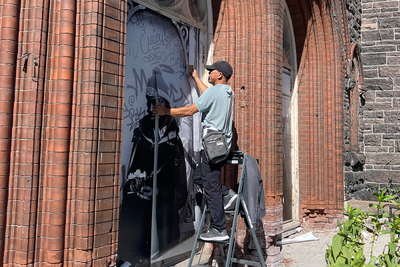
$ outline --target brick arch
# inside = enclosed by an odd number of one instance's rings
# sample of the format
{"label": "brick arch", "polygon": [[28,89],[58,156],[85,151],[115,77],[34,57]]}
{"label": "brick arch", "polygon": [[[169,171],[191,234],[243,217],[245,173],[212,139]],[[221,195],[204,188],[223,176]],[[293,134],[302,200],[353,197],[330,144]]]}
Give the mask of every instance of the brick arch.
{"label": "brick arch", "polygon": [[[299,165],[300,201],[301,217],[313,213],[335,217],[341,210],[343,203],[343,164],[342,160],[343,146],[342,136],[343,126],[342,93],[346,67],[343,58],[347,58],[347,47],[348,34],[343,22],[347,21],[343,12],[344,7],[334,1],[310,0],[288,0],[287,4],[294,24],[298,69],[298,75]],[[235,124],[238,138],[237,142],[238,148],[260,159],[260,168],[266,187],[265,192],[267,197],[278,199],[282,196],[282,141],[281,100],[282,42],[284,1],[266,1],[253,0],[249,5],[241,1],[221,1],[219,15],[215,17],[214,48],[214,60],[225,59],[233,64],[235,73],[230,83],[237,95],[235,110]],[[245,90],[238,90],[245,85]]]}
{"label": "brick arch", "polygon": [[[341,38],[340,32],[342,28],[338,23],[342,17],[342,7],[330,2],[306,0],[298,1],[291,0],[287,2],[292,18],[296,22],[293,26],[295,35],[298,60],[298,105],[299,159],[299,178],[300,218],[305,216],[308,222],[314,222],[331,223],[343,206],[343,165],[341,161],[343,149],[342,138],[342,86],[345,75],[345,71],[342,60],[345,43]],[[310,214],[316,214],[318,219],[308,219]]]}
{"label": "brick arch", "polygon": [[360,185],[358,183],[362,184],[365,178],[364,174],[365,164],[365,155],[363,152],[362,142],[359,142],[362,132],[359,127],[360,123],[360,115],[362,112],[362,107],[365,103],[363,92],[364,92],[364,81],[363,68],[361,54],[361,49],[358,43],[354,43],[351,48],[348,63],[347,76],[345,82],[344,99],[343,103],[344,117],[344,169],[345,199],[355,196],[358,192],[353,188]]}
{"label": "brick arch", "polygon": [[[267,213],[259,227],[258,235],[263,247],[267,248],[267,263],[273,263],[279,259],[279,252],[275,248],[277,234],[282,231],[283,160],[282,143],[282,64],[283,50],[282,39],[283,27],[284,1],[272,1],[253,0],[249,1],[222,1],[219,10],[219,16],[214,21],[215,25],[213,61],[223,59],[228,61],[233,65],[234,74],[229,83],[235,91],[236,95],[234,118],[234,124],[237,134],[237,148],[259,159],[260,172],[263,180]],[[225,184],[234,184],[237,176],[232,169],[227,168],[225,175]],[[254,249],[250,247],[245,251]]]}
{"label": "brick arch", "polygon": [[[254,0],[249,3],[242,1],[222,1],[218,8],[219,14],[214,20],[215,27],[214,42],[214,61],[222,59],[230,62],[234,68],[234,74],[230,83],[236,94],[234,122],[237,133],[237,148],[252,155],[260,160],[260,169],[265,185],[265,192],[267,196],[275,197],[282,195],[282,167],[283,161],[282,157],[281,124],[281,79],[275,79],[281,76],[282,62],[282,41],[279,35],[283,30],[283,23],[278,16],[273,14],[284,14],[284,2],[272,3],[258,0]],[[236,176],[227,167],[225,178],[228,185],[234,182],[229,179]],[[273,24],[277,27],[267,27]],[[241,90],[242,86],[246,89]]]}

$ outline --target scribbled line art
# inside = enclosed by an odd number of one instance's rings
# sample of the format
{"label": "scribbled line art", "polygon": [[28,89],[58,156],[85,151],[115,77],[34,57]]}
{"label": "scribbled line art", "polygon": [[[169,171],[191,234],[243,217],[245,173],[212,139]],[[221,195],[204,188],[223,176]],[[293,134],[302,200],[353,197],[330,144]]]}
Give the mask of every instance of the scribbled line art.
{"label": "scribbled line art", "polygon": [[136,12],[139,10],[143,10],[147,8],[144,6],[135,4],[134,6],[131,2],[132,1],[128,1],[128,20],[127,18],[128,23],[132,23],[134,25],[138,26],[138,27],[143,29],[145,27],[144,22],[144,18],[143,14],[139,13]]}
{"label": "scribbled line art", "polygon": [[[132,70],[133,78],[133,83],[126,85],[126,89],[130,92],[128,94],[128,101],[125,100],[124,107],[124,120],[128,121],[127,125],[130,131],[137,127],[139,120],[145,116],[146,110],[142,107],[138,107],[137,102],[139,103],[143,102],[143,100],[147,84],[147,80],[146,74],[143,69],[139,69],[139,74],[134,67]],[[183,102],[186,104],[190,102],[190,101],[187,95],[185,95],[183,87],[176,88],[171,82],[169,85],[169,90],[171,99],[171,103]]]}
{"label": "scribbled line art", "polygon": [[178,31],[180,39],[181,39],[180,42],[184,51],[186,62],[188,62],[189,48],[189,27],[183,24],[181,24],[174,20],[172,20],[172,21],[176,27],[176,28]]}
{"label": "scribbled line art", "polygon": [[140,49],[143,55],[144,55],[143,60],[144,62],[153,64],[162,64],[166,69],[170,68],[170,70],[176,67],[181,68],[185,66],[184,60],[182,59],[180,54],[173,51],[166,51],[170,48],[181,47],[179,38],[171,38],[170,36],[166,36],[165,27],[164,29],[164,33],[156,33],[153,35],[148,35],[142,34],[140,40]]}
{"label": "scribbled line art", "polygon": [[[168,84],[169,101],[173,107],[186,105],[191,103],[191,97],[182,86],[187,80],[186,66],[189,42],[189,27],[172,19],[171,22],[176,27],[161,26],[157,21],[158,17],[149,12],[143,12],[146,8],[141,5],[132,4],[128,0],[128,20],[135,33],[135,38],[129,42],[130,46],[127,46],[126,57],[132,63],[137,62],[138,66],[131,69],[131,77],[129,82],[126,86],[126,100],[124,106],[124,120],[128,120],[126,124],[131,131],[138,126],[138,122],[142,117],[146,115],[146,108],[142,105],[147,82],[147,77],[144,68],[140,69],[139,65],[155,66],[160,68],[164,75],[174,75],[176,80]],[[185,120],[184,124],[188,124]]]}
{"label": "scribbled line art", "polygon": [[172,92],[172,97],[173,103],[179,102],[183,99],[185,99],[184,103],[186,104],[190,102],[189,98],[184,94],[183,89],[181,86],[178,91],[172,83],[168,86],[170,87],[170,92]]}
{"label": "scribbled line art", "polygon": [[127,127],[128,125],[130,131],[131,131],[139,126],[139,120],[145,116],[146,112],[147,111],[140,107],[139,108],[135,107],[128,107],[125,103],[124,106],[124,114],[128,114],[124,116],[124,120],[129,118],[129,122],[127,123]]}

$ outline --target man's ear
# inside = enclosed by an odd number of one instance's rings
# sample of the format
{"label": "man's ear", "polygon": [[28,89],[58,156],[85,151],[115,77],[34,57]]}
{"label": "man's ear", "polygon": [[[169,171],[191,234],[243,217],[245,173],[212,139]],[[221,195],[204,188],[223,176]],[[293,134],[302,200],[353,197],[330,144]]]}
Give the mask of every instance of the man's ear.
{"label": "man's ear", "polygon": [[217,78],[223,81],[227,82],[227,80],[225,76],[220,72],[219,73],[219,77]]}

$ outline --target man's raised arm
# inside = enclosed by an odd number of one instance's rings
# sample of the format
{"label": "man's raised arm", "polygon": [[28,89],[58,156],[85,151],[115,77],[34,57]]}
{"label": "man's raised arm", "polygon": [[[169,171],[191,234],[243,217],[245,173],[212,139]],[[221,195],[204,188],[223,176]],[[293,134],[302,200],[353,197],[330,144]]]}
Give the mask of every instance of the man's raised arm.
{"label": "man's raised arm", "polygon": [[152,112],[156,115],[167,115],[177,117],[182,117],[191,116],[199,111],[194,103],[187,107],[172,108],[168,108],[159,103],[153,108]]}
{"label": "man's raised arm", "polygon": [[204,84],[198,76],[196,69],[195,71],[194,69],[192,73],[191,72],[192,76],[193,77],[200,92],[201,93],[203,93],[207,88],[208,90],[208,86]]}

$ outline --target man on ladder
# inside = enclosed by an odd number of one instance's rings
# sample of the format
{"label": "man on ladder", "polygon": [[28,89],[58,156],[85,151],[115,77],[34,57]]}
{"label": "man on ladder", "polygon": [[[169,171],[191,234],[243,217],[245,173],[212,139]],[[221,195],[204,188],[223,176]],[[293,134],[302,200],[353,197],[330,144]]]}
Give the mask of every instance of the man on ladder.
{"label": "man on ladder", "polygon": [[[167,115],[179,117],[191,116],[199,111],[202,112],[202,122],[203,132],[209,129],[226,130],[228,146],[231,147],[232,133],[232,121],[233,115],[230,109],[233,104],[235,95],[232,89],[227,83],[231,77],[233,72],[231,65],[225,61],[218,61],[210,65],[204,66],[209,72],[208,82],[214,86],[208,88],[199,78],[196,69],[191,73],[199,89],[201,96],[191,105],[187,107],[172,108],[168,108],[160,104],[156,105],[153,109],[153,113],[157,115]],[[236,193],[232,190],[221,184],[221,169],[225,163],[212,164],[208,161],[204,151],[202,149],[201,154],[201,159],[193,175],[194,182],[203,188],[206,199],[206,203],[209,209],[211,218],[211,227],[208,232],[200,235],[200,239],[207,241],[225,241],[229,239],[226,229],[225,210],[229,210],[235,207]]]}

